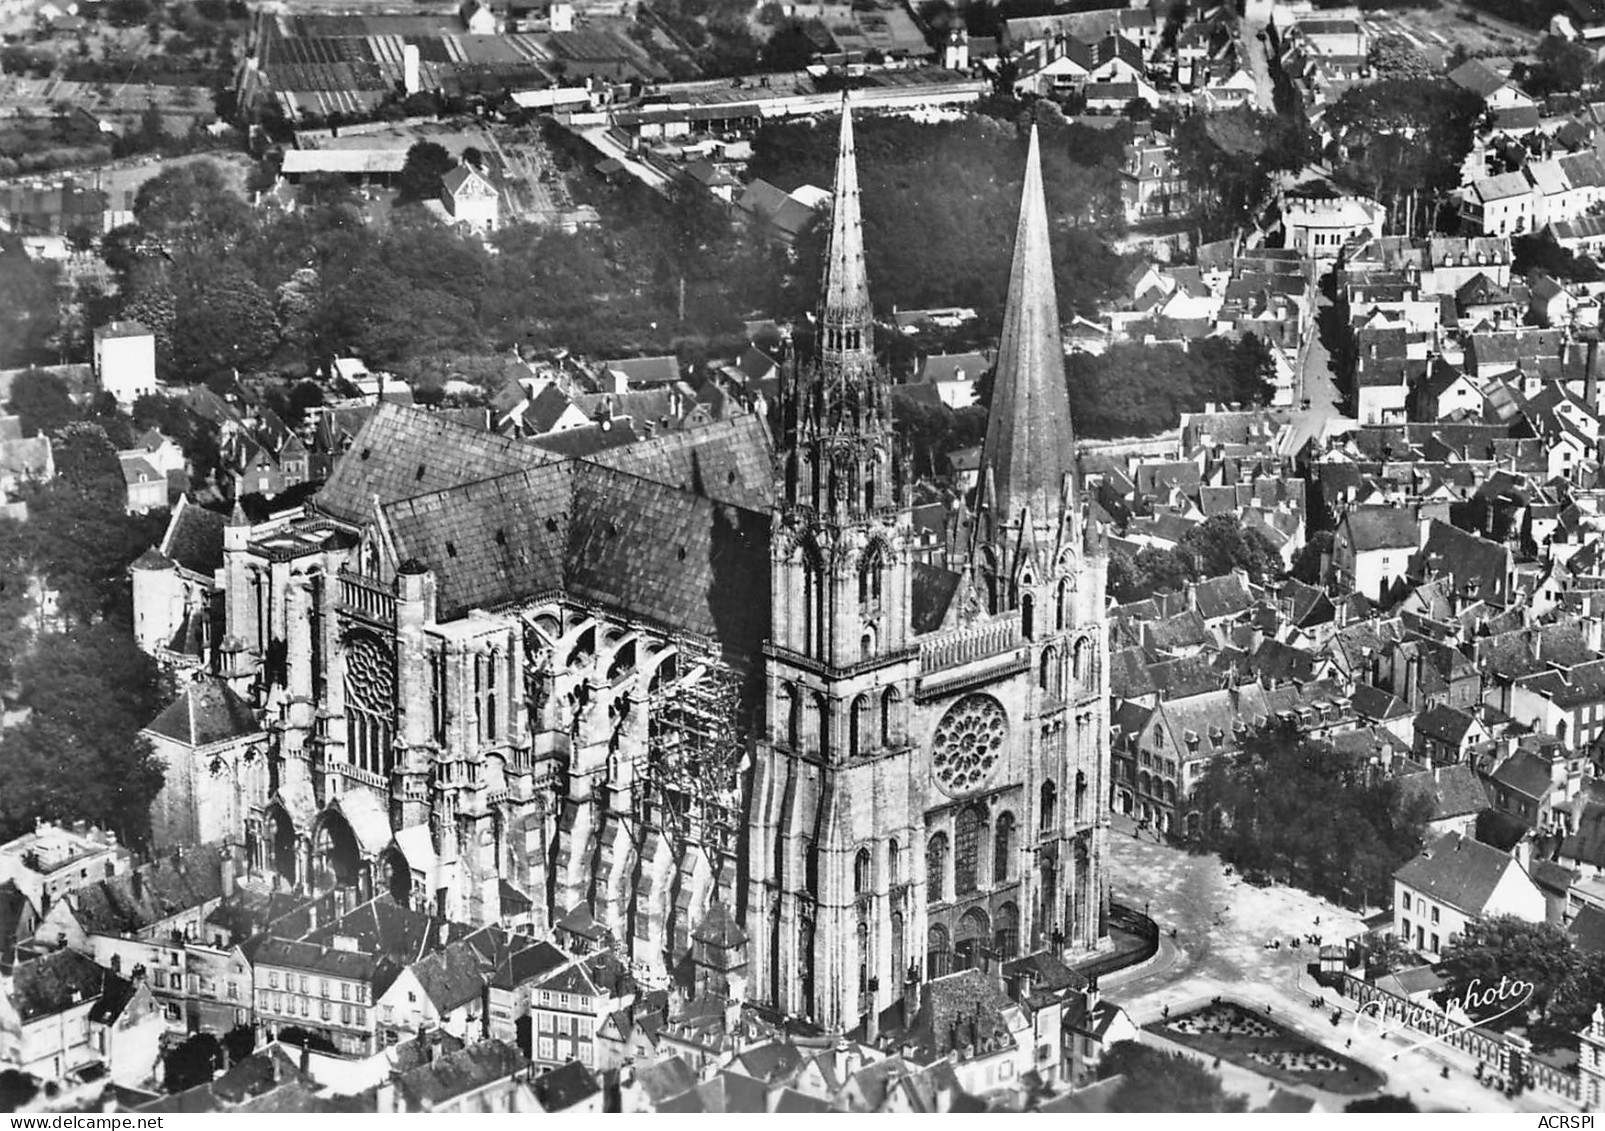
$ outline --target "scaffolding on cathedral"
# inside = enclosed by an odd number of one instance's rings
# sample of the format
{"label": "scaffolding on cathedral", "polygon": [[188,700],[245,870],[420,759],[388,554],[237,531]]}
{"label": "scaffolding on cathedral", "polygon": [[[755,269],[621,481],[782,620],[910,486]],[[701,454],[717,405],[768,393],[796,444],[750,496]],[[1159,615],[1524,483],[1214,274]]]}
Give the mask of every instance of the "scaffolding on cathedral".
{"label": "scaffolding on cathedral", "polygon": [[701,844],[713,858],[734,853],[743,820],[740,781],[746,748],[739,721],[740,684],[737,676],[722,660],[712,655],[700,658],[681,675],[649,691],[649,739],[645,771],[638,783],[637,806],[644,822],[657,824],[675,845]]}

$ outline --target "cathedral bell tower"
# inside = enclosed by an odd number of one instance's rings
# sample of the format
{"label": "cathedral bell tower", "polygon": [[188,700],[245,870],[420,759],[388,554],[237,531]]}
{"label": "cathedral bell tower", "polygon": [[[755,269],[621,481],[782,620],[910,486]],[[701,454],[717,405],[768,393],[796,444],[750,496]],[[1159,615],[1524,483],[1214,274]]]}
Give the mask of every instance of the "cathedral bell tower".
{"label": "cathedral bell tower", "polygon": [[875,362],[851,116],[844,98],[832,217],[813,357],[793,360],[783,379],[778,450],[781,480],[776,525],[773,638],[776,645],[824,664],[845,667],[882,652],[902,648],[908,636],[906,570],[898,546],[908,506],[909,485],[895,446],[889,376]]}
{"label": "cathedral bell tower", "polygon": [[908,753],[906,712],[918,661],[910,640],[912,523],[908,465],[894,437],[889,377],[875,359],[851,115],[844,95],[830,229],[813,353],[788,364],[780,396],[776,465],[777,495],[771,538],[771,634],[766,650],[767,731],[757,761],[749,835],[750,882],[747,906],[755,993],[779,1007],[826,1023],[851,1025],[896,988],[889,902],[899,839],[907,846],[907,833],[875,819],[875,780]]}

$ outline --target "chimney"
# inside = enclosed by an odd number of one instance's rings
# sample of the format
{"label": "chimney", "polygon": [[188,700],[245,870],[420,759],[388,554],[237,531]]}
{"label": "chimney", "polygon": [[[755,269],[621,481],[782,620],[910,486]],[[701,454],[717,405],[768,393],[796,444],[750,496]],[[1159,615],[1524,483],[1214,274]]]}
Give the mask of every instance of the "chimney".
{"label": "chimney", "polygon": [[137,868],[130,873],[130,884],[133,896],[137,902],[143,899],[144,883],[144,877],[141,869]]}
{"label": "chimney", "polygon": [[922,991],[918,963],[914,961],[909,967],[905,974],[903,998],[904,1024],[905,1029],[911,1028],[914,1020],[920,1011]]}
{"label": "chimney", "polygon": [[310,1075],[310,1059],[311,1053],[310,1042],[303,1044],[301,1047],[299,1068],[301,1073],[308,1076]]}
{"label": "chimney", "polygon": [[235,880],[235,862],[232,850],[225,848],[220,861],[220,868],[221,892],[224,899],[230,898],[234,894]]}
{"label": "chimney", "polygon": [[1522,869],[1530,873],[1532,861],[1532,835],[1530,833],[1523,836],[1515,846],[1513,852],[1514,857]]}
{"label": "chimney", "polygon": [[879,1017],[880,1009],[872,999],[866,1018],[865,1026],[866,1032],[866,1043],[872,1046],[878,1046],[880,1036],[879,1025]]}

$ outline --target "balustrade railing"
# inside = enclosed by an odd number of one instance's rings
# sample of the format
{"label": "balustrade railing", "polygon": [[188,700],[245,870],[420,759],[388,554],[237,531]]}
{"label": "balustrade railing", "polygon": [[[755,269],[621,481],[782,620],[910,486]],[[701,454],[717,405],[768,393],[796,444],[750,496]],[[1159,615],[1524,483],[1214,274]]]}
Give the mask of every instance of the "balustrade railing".
{"label": "balustrade railing", "polygon": [[995,620],[951,633],[920,645],[920,669],[922,674],[944,670],[1012,651],[1019,647],[1022,638],[1020,617],[1017,612]]}
{"label": "balustrade railing", "polygon": [[373,620],[387,623],[395,621],[395,596],[391,588],[380,582],[341,570],[337,576],[340,584],[339,593],[339,603],[346,609]]}

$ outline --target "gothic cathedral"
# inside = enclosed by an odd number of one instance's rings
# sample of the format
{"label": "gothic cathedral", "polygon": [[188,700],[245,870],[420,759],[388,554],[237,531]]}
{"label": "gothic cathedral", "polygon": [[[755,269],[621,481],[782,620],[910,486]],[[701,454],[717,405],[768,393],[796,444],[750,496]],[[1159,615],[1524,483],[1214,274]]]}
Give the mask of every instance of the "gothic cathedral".
{"label": "gothic cathedral", "polygon": [[765,649],[766,729],[758,744],[747,829],[748,916],[754,994],[823,1024],[849,1026],[900,997],[906,978],[933,978],[1049,947],[1068,956],[1094,949],[1106,935],[1107,652],[1104,550],[1084,518],[1078,488],[1037,137],[1032,135],[978,492],[953,571],[928,564],[913,530],[910,473],[894,436],[889,375],[875,363],[851,116],[844,111],[815,355],[787,373],[776,438],[778,475],[770,544],[771,635]]}
{"label": "gothic cathedral", "polygon": [[890,380],[875,362],[851,118],[844,112],[823,297],[812,356],[789,364],[772,424],[753,411],[670,428],[634,443],[575,456],[398,405],[376,406],[313,500],[261,524],[182,504],[161,544],[134,563],[136,633],[142,647],[195,677],[169,713],[217,725],[157,728],[168,780],[152,811],[157,847],[197,840],[234,844],[248,879],[281,888],[379,894],[448,919],[545,933],[560,924],[606,933],[640,970],[682,972],[695,940],[726,991],[847,1029],[919,980],[1048,948],[1074,959],[1106,938],[1107,658],[1104,549],[1079,500],[1037,140],[1031,143],[979,489],[942,549],[913,525],[911,473],[893,431]]}

